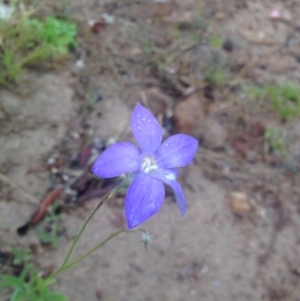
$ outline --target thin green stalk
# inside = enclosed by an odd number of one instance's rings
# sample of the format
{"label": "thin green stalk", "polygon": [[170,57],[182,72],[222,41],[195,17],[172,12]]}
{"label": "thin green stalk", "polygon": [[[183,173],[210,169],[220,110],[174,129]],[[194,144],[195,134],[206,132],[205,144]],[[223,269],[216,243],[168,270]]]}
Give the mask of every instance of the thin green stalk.
{"label": "thin green stalk", "polygon": [[113,233],[104,240],[98,244],[93,248],[83,255],[79,257],[79,258],[68,264],[64,266],[63,270],[65,270],[71,268],[85,258],[91,254],[99,248],[103,246],[109,241],[113,238],[124,232],[126,230],[117,230],[117,231]]}
{"label": "thin green stalk", "polygon": [[143,232],[144,233],[148,233],[143,229],[136,229],[128,231],[128,230],[121,229],[116,231],[111,234],[105,239],[98,244],[86,253],[81,256],[72,262],[68,264],[66,264],[56,271],[49,276],[50,277],[54,277],[58,274],[63,271],[71,268],[81,261],[94,252],[98,249],[103,246],[109,241],[120,234],[125,232],[126,233],[133,233],[137,231]]}
{"label": "thin green stalk", "polygon": [[64,269],[68,262],[73,252],[75,247],[79,240],[82,234],[86,228],[88,224],[98,210],[105,202],[128,184],[128,180],[127,178],[122,182],[115,188],[104,196],[102,198],[83,225],[76,237],[63,262],[59,269],[55,273],[54,271],[55,276],[57,274]]}
{"label": "thin green stalk", "polygon": [[64,267],[67,263],[76,245],[85,229],[88,224],[98,210],[105,202],[107,200],[111,197],[116,193],[116,190],[114,189],[105,195],[100,201],[91,214],[88,218],[83,225],[81,229],[77,235],[69,251],[68,252],[66,257],[62,264],[60,269]]}

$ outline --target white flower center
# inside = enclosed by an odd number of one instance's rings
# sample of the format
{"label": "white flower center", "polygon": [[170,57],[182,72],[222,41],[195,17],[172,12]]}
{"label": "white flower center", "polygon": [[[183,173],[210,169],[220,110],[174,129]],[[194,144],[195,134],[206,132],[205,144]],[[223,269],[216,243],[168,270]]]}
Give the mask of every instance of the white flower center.
{"label": "white flower center", "polygon": [[148,173],[154,170],[158,170],[158,166],[157,166],[155,161],[153,157],[145,157],[142,162],[141,166],[141,170],[146,173]]}

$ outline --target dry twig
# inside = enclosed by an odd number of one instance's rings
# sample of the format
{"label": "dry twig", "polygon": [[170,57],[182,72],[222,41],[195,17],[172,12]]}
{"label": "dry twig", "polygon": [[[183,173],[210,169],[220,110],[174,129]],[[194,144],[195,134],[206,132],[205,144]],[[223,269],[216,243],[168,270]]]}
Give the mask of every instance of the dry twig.
{"label": "dry twig", "polygon": [[3,174],[0,171],[0,180],[6,184],[7,184],[12,188],[19,192],[21,195],[25,197],[30,205],[37,206],[39,203],[39,201],[33,197],[33,196],[28,193],[22,188],[16,184]]}

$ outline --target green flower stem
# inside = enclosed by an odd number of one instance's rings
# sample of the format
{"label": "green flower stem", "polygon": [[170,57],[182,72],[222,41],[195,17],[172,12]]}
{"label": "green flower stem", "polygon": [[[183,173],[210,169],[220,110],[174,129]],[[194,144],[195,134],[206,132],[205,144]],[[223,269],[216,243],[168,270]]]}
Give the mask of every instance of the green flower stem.
{"label": "green flower stem", "polygon": [[88,224],[101,206],[110,198],[122,189],[126,187],[128,184],[128,180],[127,178],[122,182],[115,188],[109,192],[104,196],[102,198],[83,225],[76,237],[62,264],[58,270],[52,273],[49,277],[53,277],[60,273],[62,271],[73,266],[80,261],[103,245],[108,241],[120,233],[124,231],[125,230],[120,230],[112,234],[106,239],[100,243],[95,247],[89,251],[85,254],[74,261],[72,263],[68,264],[68,262],[73,252],[75,247],[87,226]]}
{"label": "green flower stem", "polygon": [[[63,270],[65,270],[71,268],[98,249],[103,246],[109,241],[113,238],[124,232],[127,233],[133,233],[139,231],[148,236],[150,240],[150,237],[148,233],[145,230],[141,229],[125,230],[121,229],[114,232],[110,235],[104,240],[98,244],[93,248],[83,255],[81,256],[77,259],[70,263],[64,266]],[[150,243],[151,243],[151,241],[147,242]],[[144,242],[144,243],[146,242],[142,241],[140,242]]]}
{"label": "green flower stem", "polygon": [[103,246],[109,241],[113,238],[117,236],[123,232],[127,231],[125,230],[117,230],[117,231],[108,236],[107,238],[98,244],[93,248],[83,255],[79,257],[79,258],[68,264],[64,266],[63,270],[65,270],[71,268],[81,261],[82,260],[91,254],[99,248]]}

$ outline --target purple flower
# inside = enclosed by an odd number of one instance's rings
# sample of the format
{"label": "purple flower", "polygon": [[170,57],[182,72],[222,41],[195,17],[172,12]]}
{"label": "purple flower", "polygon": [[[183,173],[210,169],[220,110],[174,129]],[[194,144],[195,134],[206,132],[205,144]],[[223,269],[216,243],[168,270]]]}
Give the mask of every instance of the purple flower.
{"label": "purple flower", "polygon": [[174,192],[175,198],[182,216],[183,216],[186,210],[186,200],[180,184],[176,180],[178,173],[175,168],[187,166],[191,162],[195,155],[198,147],[198,141],[192,137],[184,134],[178,134],[170,137],[162,143],[162,130],[160,125],[151,112],[138,103],[133,112],[131,120],[131,129],[140,149],[131,143],[127,142],[120,142],[111,146],[100,155],[96,161],[92,169],[94,174],[100,177],[109,178],[117,176],[126,173],[130,173],[130,177],[132,181],[127,191],[125,202],[125,213],[129,230],[139,225],[155,214],[160,209],[165,197],[165,192],[164,183],[170,186]]}

